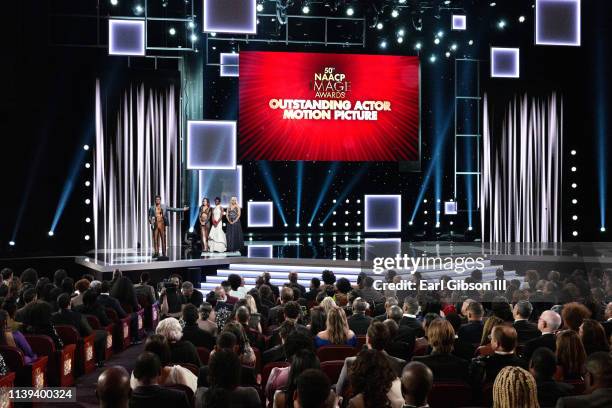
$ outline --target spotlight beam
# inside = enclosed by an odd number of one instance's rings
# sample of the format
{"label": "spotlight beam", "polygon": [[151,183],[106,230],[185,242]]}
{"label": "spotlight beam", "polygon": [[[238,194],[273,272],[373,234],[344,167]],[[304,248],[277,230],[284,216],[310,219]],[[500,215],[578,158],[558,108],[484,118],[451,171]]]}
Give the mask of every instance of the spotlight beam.
{"label": "spotlight beam", "polygon": [[331,208],[325,216],[322,221],[323,224],[325,224],[331,216],[335,210],[339,207],[341,203],[343,203],[345,199],[355,186],[367,172],[370,166],[367,164],[362,166],[360,170],[354,175],[350,182],[349,182],[336,200],[336,202]]}
{"label": "spotlight beam", "polygon": [[296,182],[297,188],[296,195],[297,195],[296,199],[297,203],[296,208],[296,225],[300,225],[301,204],[302,192],[303,183],[304,163],[303,161],[299,161],[296,163],[297,177],[297,184]]}
{"label": "spotlight beam", "polygon": [[321,206],[325,196],[331,186],[334,177],[339,167],[340,163],[338,162],[333,162],[330,167],[326,178],[323,183],[323,185],[318,197],[313,211],[310,219],[308,223],[312,224]]}
{"label": "spotlight beam", "polygon": [[267,187],[270,192],[273,201],[283,222],[283,224],[287,224],[286,218],[283,210],[281,201],[279,196],[278,191],[274,182],[271,169],[267,161],[259,161],[258,163],[262,172],[262,175]]}

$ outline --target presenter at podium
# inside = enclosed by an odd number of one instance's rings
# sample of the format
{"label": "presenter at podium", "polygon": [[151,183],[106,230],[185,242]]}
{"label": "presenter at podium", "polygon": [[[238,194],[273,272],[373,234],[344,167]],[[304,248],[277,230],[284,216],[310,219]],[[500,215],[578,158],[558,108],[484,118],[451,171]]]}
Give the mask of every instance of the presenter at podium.
{"label": "presenter at podium", "polygon": [[155,258],[159,256],[161,251],[161,256],[167,256],[167,250],[166,229],[169,224],[168,212],[182,212],[187,211],[190,207],[176,208],[171,207],[161,204],[161,198],[158,194],[155,198],[155,204],[149,207],[148,214],[149,222],[152,230],[154,251],[153,257]]}

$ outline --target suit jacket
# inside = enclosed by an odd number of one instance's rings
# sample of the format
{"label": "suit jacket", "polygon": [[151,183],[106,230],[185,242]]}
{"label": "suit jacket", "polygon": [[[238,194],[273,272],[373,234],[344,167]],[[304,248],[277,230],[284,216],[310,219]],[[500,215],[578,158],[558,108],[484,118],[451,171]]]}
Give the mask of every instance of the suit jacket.
{"label": "suit jacket", "polygon": [[537,348],[544,347],[549,349],[554,352],[556,351],[556,341],[554,333],[545,333],[538,337],[532,339],[526,342],[524,348],[523,357],[526,361],[530,360],[533,353]]}
{"label": "suit jacket", "polygon": [[480,344],[484,325],[482,321],[471,321],[460,327],[457,334],[460,339],[465,342],[472,344]]}
{"label": "suit jacket", "polygon": [[573,386],[567,383],[554,381],[556,380],[552,380],[540,381],[536,380],[537,386],[537,394],[539,403],[541,408],[551,407],[555,406],[559,398],[571,395],[573,388]]}
{"label": "suit jacket", "polygon": [[[168,212],[182,212],[184,208],[178,208],[170,207],[164,204],[160,205],[162,211],[162,215],[164,222],[164,226],[169,226]],[[148,215],[149,221],[153,229],[155,226],[155,205],[149,206]]]}
{"label": "suit jacket", "polygon": [[[146,297],[150,305],[152,305],[156,300],[156,296],[154,288],[151,285],[138,283],[134,285],[134,290],[137,296],[142,296]],[[144,307],[147,305],[140,305]]]}
{"label": "suit jacket", "polygon": [[475,356],[476,347],[470,343],[463,341],[459,338],[455,338],[452,355],[456,356],[469,362]]}
{"label": "suit jacket", "polygon": [[262,357],[263,365],[273,362],[278,362],[286,360],[285,350],[283,345],[277,345],[263,352]]}
{"label": "suit jacket", "polygon": [[365,335],[369,327],[372,322],[372,317],[361,314],[354,314],[347,319],[349,327],[356,335]]}
{"label": "suit jacket", "polygon": [[85,315],[92,315],[98,318],[99,321],[102,326],[107,326],[112,323],[106,313],[105,309],[99,303],[95,303],[91,306],[87,306],[83,304],[79,306],[75,307],[75,311]]}
{"label": "suit jacket", "polygon": [[196,347],[204,347],[211,350],[215,347],[215,337],[206,331],[201,329],[197,324],[194,325],[185,325],[183,329],[183,335],[181,340],[190,342]]}
{"label": "suit jacket", "polygon": [[100,294],[97,299],[96,302],[105,308],[109,308],[114,310],[117,314],[119,318],[124,318],[128,315],[124,310],[121,305],[117,299],[107,294]]}
{"label": "suit jacket", "polygon": [[53,313],[51,320],[54,325],[69,325],[75,327],[79,333],[81,337],[85,337],[89,335],[93,331],[86,318],[82,314],[72,310],[66,309]]}
{"label": "suit jacket", "polygon": [[517,339],[519,344],[523,344],[530,340],[541,336],[541,333],[535,324],[530,322],[526,320],[519,320],[515,321],[513,325],[517,332]]}
{"label": "suit jacket", "polygon": [[414,356],[412,360],[420,362],[428,366],[431,370],[436,381],[439,379],[443,379],[465,381],[468,377],[468,361],[455,356],[451,354],[435,353],[424,356]]}
{"label": "suit jacket", "polygon": [[187,341],[181,340],[174,343],[170,343],[171,358],[171,362],[175,364],[188,363],[200,367],[201,363],[199,356],[196,349],[194,345]]}
{"label": "suit jacket", "polygon": [[280,325],[282,322],[281,318],[283,318],[284,314],[284,309],[283,305],[279,305],[270,309],[268,313],[268,325],[272,326],[273,325]]}
{"label": "suit jacket", "polygon": [[170,407],[175,408],[191,408],[186,394],[182,391],[165,388],[158,385],[149,385],[147,386],[140,386],[133,390],[129,403],[130,408]]}
{"label": "suit jacket", "polygon": [[363,289],[359,290],[359,296],[369,303],[372,307],[375,303],[379,303],[384,302],[385,299],[382,293],[371,287],[364,287]]}
{"label": "suit jacket", "polygon": [[493,383],[497,374],[506,366],[517,366],[527,370],[528,366],[526,362],[514,354],[499,354],[495,353],[490,355],[474,358],[470,364],[470,373],[469,375],[471,384],[474,386],[478,386],[484,383]]}
{"label": "suit jacket", "polygon": [[575,396],[560,398],[557,402],[556,408],[608,408],[612,406],[612,388],[605,388],[603,389],[598,389],[587,395]]}
{"label": "suit jacket", "polygon": [[[357,358],[357,355],[352,357],[347,357],[344,362],[344,364],[338,379],[336,386],[336,391],[337,395],[342,395],[345,390],[347,389],[350,384],[349,376],[350,370]],[[384,354],[392,369],[397,377],[401,377],[402,369],[406,365],[406,361],[392,356],[383,351]]]}
{"label": "suit jacket", "polygon": [[411,329],[417,338],[424,337],[425,334],[420,322],[416,318],[407,316],[403,316],[399,323],[400,329],[404,327]]}
{"label": "suit jacket", "polygon": [[203,294],[198,290],[197,289],[193,289],[192,295],[190,297],[186,297],[186,296],[181,294],[181,303],[184,304],[190,303],[197,307],[201,306],[204,300],[203,298]]}

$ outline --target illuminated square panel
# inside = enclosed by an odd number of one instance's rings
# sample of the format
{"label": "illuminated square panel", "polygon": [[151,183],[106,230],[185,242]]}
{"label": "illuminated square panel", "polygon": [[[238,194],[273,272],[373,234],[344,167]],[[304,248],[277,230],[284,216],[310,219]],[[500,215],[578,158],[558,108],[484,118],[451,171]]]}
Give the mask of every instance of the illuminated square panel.
{"label": "illuminated square panel", "polygon": [[109,19],[109,55],[141,56],[145,56],[145,22],[142,20],[125,20]]}
{"label": "illuminated square panel", "polygon": [[401,195],[364,195],[365,211],[364,217],[365,219],[365,232],[401,232]]}
{"label": "illuminated square panel", "polygon": [[203,15],[203,32],[227,33],[256,34],[256,0],[204,0]]}
{"label": "illuminated square panel", "polygon": [[236,196],[239,206],[242,207],[242,165],[237,165],[235,170],[199,170],[199,204],[203,198],[207,197],[213,206],[214,197],[220,197],[222,207],[228,207],[231,197]]}
{"label": "illuminated square panel", "polygon": [[235,53],[220,53],[220,76],[225,77],[239,77],[239,54]]}
{"label": "illuminated square panel", "polygon": [[372,260],[375,258],[395,258],[397,254],[402,255],[401,246],[401,238],[366,238],[364,241],[364,259],[367,261]]}
{"label": "illuminated square panel", "polygon": [[520,53],[518,48],[513,48],[491,47],[491,77],[508,78],[520,78]]}
{"label": "illuminated square panel", "polygon": [[187,169],[200,170],[210,169],[215,170],[236,170],[236,121],[188,121],[187,130]]}
{"label": "illuminated square panel", "polygon": [[247,245],[247,257],[252,258],[273,258],[273,245]]}
{"label": "illuminated square panel", "polygon": [[273,227],[273,203],[270,201],[261,202],[249,201],[247,205],[247,223],[248,227]]}
{"label": "illuminated square panel", "polygon": [[236,65],[221,65],[220,68],[220,76],[223,77],[238,77],[239,75],[239,67]]}
{"label": "illuminated square panel", "polygon": [[541,45],[574,46],[581,46],[581,0],[536,0],[535,37],[536,44]]}
{"label": "illuminated square panel", "polygon": [[457,202],[455,201],[448,201],[444,203],[444,209],[445,215],[456,215],[457,213]]}
{"label": "illuminated square panel", "polygon": [[466,30],[467,28],[466,15],[452,15],[452,30]]}

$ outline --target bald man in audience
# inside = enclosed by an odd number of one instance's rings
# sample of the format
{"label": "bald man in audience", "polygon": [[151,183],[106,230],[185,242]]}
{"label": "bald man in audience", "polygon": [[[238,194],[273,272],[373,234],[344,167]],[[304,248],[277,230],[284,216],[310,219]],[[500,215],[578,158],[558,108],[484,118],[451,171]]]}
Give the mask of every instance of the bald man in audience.
{"label": "bald man in audience", "polygon": [[401,380],[403,397],[405,401],[403,408],[407,408],[428,407],[427,398],[430,391],[433,385],[433,376],[432,372],[425,364],[418,362],[411,362],[405,366],[402,373]]}
{"label": "bald man in audience", "polygon": [[546,310],[541,315],[538,321],[538,325],[537,326],[541,333],[541,335],[529,341],[525,344],[523,356],[526,361],[529,361],[535,350],[541,347],[545,347],[554,352],[556,351],[556,343],[555,332],[559,329],[562,320],[559,314],[550,310]]}
{"label": "bald man in audience", "polygon": [[102,373],[98,378],[96,389],[96,395],[98,399],[100,408],[127,408],[129,405],[129,400],[131,391],[130,384],[130,376],[126,369],[120,366],[113,366],[102,372]]}

